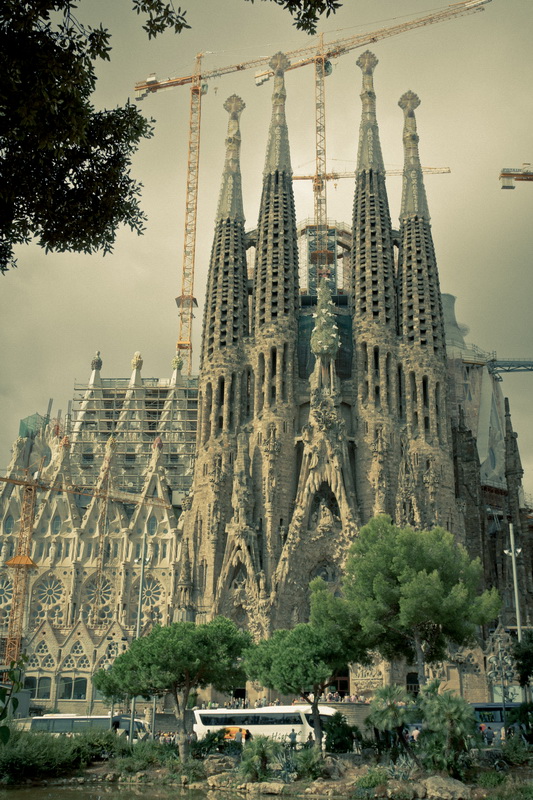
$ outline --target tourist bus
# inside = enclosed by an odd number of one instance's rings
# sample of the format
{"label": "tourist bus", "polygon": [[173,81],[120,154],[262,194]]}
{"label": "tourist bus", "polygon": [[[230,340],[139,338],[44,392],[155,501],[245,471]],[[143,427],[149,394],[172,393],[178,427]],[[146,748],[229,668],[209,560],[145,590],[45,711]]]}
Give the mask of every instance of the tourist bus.
{"label": "tourist bus", "polygon": [[[16,727],[33,732],[46,732],[54,734],[73,734],[82,733],[88,730],[105,730],[126,731],[129,735],[130,723],[130,717],[126,715],[114,715],[111,721],[110,716],[98,716],[78,715],[66,713],[62,714],[47,714],[30,718],[14,720]],[[139,739],[150,733],[147,723],[143,720],[136,718],[134,722],[134,740]]]}
{"label": "tourist bus", "polygon": [[[297,735],[297,741],[302,744],[306,743],[310,733],[314,735],[310,705],[270,706],[256,708],[240,709],[217,708],[213,709],[194,709],[194,731],[199,739],[204,738],[208,732],[216,731],[221,729],[238,727],[249,732],[252,737],[259,735],[271,737],[282,740],[288,740],[289,735],[293,729]],[[319,710],[322,723],[335,713],[335,709],[320,705]]]}
{"label": "tourist bus", "polygon": [[[478,702],[469,703],[473,709],[478,727],[482,724],[490,728],[494,731],[500,731],[504,724],[504,708],[501,702],[492,703]],[[508,701],[505,705],[506,718],[511,710],[519,707],[520,703]]]}

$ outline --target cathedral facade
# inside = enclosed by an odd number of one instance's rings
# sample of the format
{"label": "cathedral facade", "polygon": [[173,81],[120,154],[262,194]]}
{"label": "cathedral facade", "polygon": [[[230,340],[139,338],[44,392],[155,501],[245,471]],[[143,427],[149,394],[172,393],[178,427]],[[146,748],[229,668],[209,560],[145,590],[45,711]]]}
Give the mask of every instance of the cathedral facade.
{"label": "cathedral facade", "polygon": [[[31,560],[24,577],[22,644],[29,656],[25,682],[36,705],[85,711],[99,703],[89,676],[129,646],[140,607],[142,630],[179,620],[206,621],[222,613],[260,638],[308,619],[308,582],[318,575],[337,589],[348,550],[363,524],[377,514],[388,514],[399,525],[446,528],[483,563],[486,586],[497,585],[504,597],[502,621],[509,630],[516,626],[510,564],[504,554],[511,521],[520,546],[519,577],[523,620],[528,623],[533,591],[530,521],[521,489],[521,465],[509,410],[487,356],[466,343],[453,311],[453,298],[441,294],[419,152],[415,113],[420,101],[411,91],[401,97],[405,162],[399,228],[391,224],[377,120],[373,75],[378,59],[367,51],[356,62],[362,73],[362,114],[351,226],[327,226],[327,268],[317,269],[316,228],[296,225],[283,75],[289,64],[283,53],[273,57],[274,88],[257,230],[247,235],[242,200],[240,162],[242,100],[233,94],[224,104],[229,117],[225,159],[207,282],[199,379],[183,377],[179,358],[173,361],[171,379],[143,379],[141,354],[133,356],[131,379],[103,379],[101,355],[94,356],[88,385],[80,387],[65,419],[28,421],[16,442],[1,496],[0,612],[4,639],[8,641],[17,591],[10,562],[18,551],[28,481],[34,481]],[[486,699],[491,692],[474,653],[453,653],[441,676],[473,699]],[[352,687],[367,694],[386,680],[405,681],[409,667],[351,670]],[[255,255],[249,275],[250,248]]]}

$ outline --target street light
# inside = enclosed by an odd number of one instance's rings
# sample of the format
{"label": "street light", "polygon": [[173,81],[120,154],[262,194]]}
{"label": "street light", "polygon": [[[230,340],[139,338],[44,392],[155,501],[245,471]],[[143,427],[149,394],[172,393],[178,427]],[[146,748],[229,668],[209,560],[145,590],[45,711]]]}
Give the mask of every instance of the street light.
{"label": "street light", "polygon": [[[142,604],[144,586],[144,578],[146,559],[146,540],[147,532],[145,526],[143,534],[140,561],[141,565],[139,589],[138,597],[136,626],[135,639],[139,639],[141,632]],[[132,695],[131,702],[130,727],[129,732],[129,743],[133,744],[134,723],[135,715],[136,698]]]}
{"label": "street light", "polygon": [[516,558],[522,552],[521,548],[515,548],[514,529],[513,524],[509,523],[510,550],[504,550],[505,555],[511,556],[515,606],[518,642],[521,642],[522,638],[521,619],[519,600],[518,584],[517,573]]}
{"label": "street light", "polygon": [[488,679],[494,685],[499,683],[501,687],[503,714],[503,719],[504,729],[506,726],[506,702],[511,699],[508,684],[513,681],[515,673],[515,667],[514,660],[503,644],[503,640],[504,634],[500,633],[494,637],[498,645],[498,651],[487,659],[490,666],[486,673]]}

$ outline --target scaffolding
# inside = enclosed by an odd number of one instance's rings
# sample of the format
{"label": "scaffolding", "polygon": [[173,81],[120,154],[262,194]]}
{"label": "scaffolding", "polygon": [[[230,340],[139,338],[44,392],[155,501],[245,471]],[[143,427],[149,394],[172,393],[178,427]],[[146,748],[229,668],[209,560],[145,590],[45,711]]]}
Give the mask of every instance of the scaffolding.
{"label": "scaffolding", "polygon": [[104,459],[105,443],[112,434],[116,439],[114,458],[114,480],[119,488],[126,492],[137,493],[141,491],[152,454],[154,440],[159,436],[162,441],[162,456],[171,490],[181,496],[189,491],[191,485],[195,450],[198,398],[198,378],[194,376],[182,377],[178,385],[167,379],[150,378],[142,379],[142,385],[132,387],[128,378],[103,378],[99,386],[89,387],[85,384],[75,384],[70,425],[72,432],[71,469],[73,479],[77,484],[90,488],[96,484]]}

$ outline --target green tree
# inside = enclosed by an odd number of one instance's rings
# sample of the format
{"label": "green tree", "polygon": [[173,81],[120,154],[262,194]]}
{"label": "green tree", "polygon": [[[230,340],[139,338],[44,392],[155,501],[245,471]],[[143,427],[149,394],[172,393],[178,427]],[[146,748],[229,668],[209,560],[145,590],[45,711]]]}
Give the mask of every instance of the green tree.
{"label": "green tree", "polygon": [[[111,252],[118,227],[123,224],[140,235],[146,218],[139,205],[140,183],[130,176],[131,159],[141,140],[152,136],[152,126],[132,104],[98,112],[90,101],[96,85],[95,63],[110,58],[110,32],[101,25],[96,28],[84,25],[75,15],[78,0],[4,0],[0,5],[0,178],[2,188],[0,199],[0,273],[16,265],[14,248],[33,239],[47,251]],[[131,0],[133,11],[146,17],[143,26],[150,39],[168,30],[179,33],[188,27],[184,11],[163,0]],[[320,13],[328,15],[340,5],[336,0],[272,0],[293,14],[297,28],[314,32]]]}
{"label": "green tree", "polygon": [[521,643],[517,641],[513,644],[513,655],[516,665],[516,669],[518,673],[520,685],[524,687],[529,685],[533,672],[533,631],[527,630],[523,632]]}
{"label": "green tree", "polygon": [[400,685],[391,685],[377,689],[370,705],[370,712],[368,720],[377,730],[385,732],[394,732],[397,737],[398,743],[415,762],[420,767],[420,762],[403,733],[406,724],[412,721],[414,711],[416,707],[413,698]]}
{"label": "green tree", "polygon": [[348,662],[355,661],[365,662],[367,658],[366,648],[359,635],[360,629],[354,619],[346,602],[332,595],[323,581],[317,578],[311,585],[311,622],[298,624],[293,630],[277,630],[272,636],[249,650],[245,659],[245,668],[249,678],[285,694],[295,694],[303,697],[310,703],[316,745],[320,750],[322,741],[322,725],[318,706],[324,692],[340,672],[344,670]]}
{"label": "green tree", "polygon": [[479,559],[471,560],[465,548],[456,543],[452,534],[440,528],[424,531],[396,527],[386,515],[372,520],[362,529],[349,554],[344,585],[345,596],[368,639],[368,645],[388,660],[401,657],[417,665],[420,685],[425,684],[424,664],[444,660],[448,642],[461,646],[474,641],[477,627],[496,618],[499,612],[500,600],[496,589],[481,591],[482,567]]}
{"label": "green tree", "polygon": [[245,678],[240,662],[242,655],[251,642],[249,633],[239,630],[229,619],[218,617],[208,623],[199,625],[188,622],[180,622],[164,627],[157,627],[147,636],[134,640],[129,650],[117,657],[110,670],[97,672],[93,679],[95,686],[106,696],[119,685],[131,696],[148,696],[169,692],[174,698],[180,756],[184,760],[188,754],[185,730],[185,712],[191,691],[209,686],[219,691],[228,692],[243,682]]}
{"label": "green tree", "polygon": [[423,728],[419,741],[425,768],[448,771],[455,777],[462,777],[463,767],[466,765],[472,738],[476,730],[476,722],[473,708],[462,698],[449,691],[439,692],[439,682],[435,681],[423,688],[417,699],[417,704],[423,724]]}
{"label": "green tree", "polygon": [[0,688],[0,743],[5,744],[8,742],[11,732],[9,725],[5,722],[10,714],[15,712],[19,703],[18,699],[15,695],[22,687],[22,679],[24,668],[29,658],[23,653],[16,661],[12,661],[7,672],[7,681]]}

